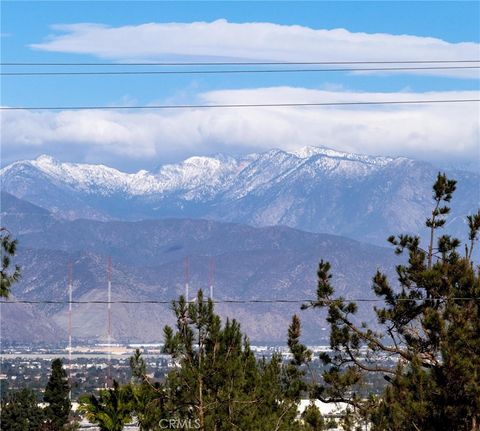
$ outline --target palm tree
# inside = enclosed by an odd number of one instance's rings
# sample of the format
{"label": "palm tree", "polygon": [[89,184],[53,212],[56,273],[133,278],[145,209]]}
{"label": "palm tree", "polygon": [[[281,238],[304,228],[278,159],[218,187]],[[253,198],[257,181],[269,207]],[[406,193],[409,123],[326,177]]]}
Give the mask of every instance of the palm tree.
{"label": "palm tree", "polygon": [[92,423],[96,424],[102,431],[122,431],[124,426],[132,421],[133,399],[130,386],[120,386],[114,379],[113,384],[113,388],[100,391],[98,399],[95,395],[85,395],[80,398],[80,406],[79,411],[85,413],[86,418]]}

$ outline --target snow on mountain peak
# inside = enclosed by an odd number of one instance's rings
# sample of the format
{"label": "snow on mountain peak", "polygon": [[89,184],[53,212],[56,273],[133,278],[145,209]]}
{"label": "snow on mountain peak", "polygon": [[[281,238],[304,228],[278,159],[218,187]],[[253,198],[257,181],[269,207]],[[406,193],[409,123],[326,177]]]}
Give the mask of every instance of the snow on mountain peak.
{"label": "snow on mountain peak", "polygon": [[327,147],[321,147],[307,146],[291,152],[290,153],[301,159],[307,159],[319,155],[332,158],[350,160],[379,166],[383,166],[393,161],[394,159],[390,157],[373,156],[358,154],[335,150]]}
{"label": "snow on mountain peak", "polygon": [[386,157],[376,157],[337,151],[329,148],[308,146],[295,151],[288,152],[277,149],[236,158],[220,154],[212,157],[198,156],[190,157],[179,163],[163,165],[155,172],[141,170],[136,173],[125,173],[103,165],[98,165],[60,162],[47,155],[41,155],[35,160],[15,163],[1,170],[1,176],[6,175],[7,171],[15,166],[31,166],[61,184],[79,191],[90,194],[110,195],[120,193],[139,196],[152,194],[165,195],[173,192],[187,200],[199,200],[213,198],[223,192],[234,193],[238,198],[258,187],[267,187],[269,183],[281,181],[286,178],[307,172],[311,177],[322,173],[327,175],[362,176],[398,160]]}
{"label": "snow on mountain peak", "polygon": [[28,163],[48,176],[60,182],[66,183],[69,186],[82,191],[89,192],[94,188],[105,194],[114,190],[124,189],[128,182],[128,178],[132,174],[126,174],[115,169],[104,165],[59,162],[50,156],[46,155],[41,155],[36,159]]}
{"label": "snow on mountain peak", "polygon": [[209,157],[199,156],[194,156],[184,160],[183,164],[190,165],[201,167],[219,166],[220,162],[218,159]]}
{"label": "snow on mountain peak", "polygon": [[43,154],[39,156],[34,160],[39,164],[56,164],[57,162],[54,158],[49,155]]}
{"label": "snow on mountain peak", "polygon": [[162,166],[156,175],[157,182],[162,185],[163,191],[181,191],[185,199],[190,200],[201,198],[211,197],[229,182],[240,169],[240,164],[236,159],[222,156],[212,157],[195,156],[189,158],[178,164],[171,164]]}
{"label": "snow on mountain peak", "polygon": [[297,150],[291,151],[288,153],[302,159],[306,159],[318,154],[324,154],[325,150],[327,150],[322,147],[306,146]]}

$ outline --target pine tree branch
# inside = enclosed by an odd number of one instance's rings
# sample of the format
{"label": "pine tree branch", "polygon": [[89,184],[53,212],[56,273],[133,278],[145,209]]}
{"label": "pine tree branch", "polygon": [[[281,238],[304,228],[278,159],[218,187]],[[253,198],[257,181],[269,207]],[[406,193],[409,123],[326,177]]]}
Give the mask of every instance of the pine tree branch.
{"label": "pine tree branch", "polygon": [[[414,359],[415,355],[414,354],[402,349],[394,347],[389,347],[384,344],[377,339],[370,336],[360,330],[354,325],[346,318],[339,313],[339,319],[361,338],[375,345],[376,347],[385,352],[389,352],[400,356],[404,359],[410,362]],[[433,363],[428,362],[422,361],[422,365],[426,368],[431,368]]]}
{"label": "pine tree branch", "polygon": [[343,397],[332,397],[326,398],[319,395],[317,397],[321,402],[326,403],[332,403],[336,404],[341,403],[349,404],[355,408],[361,408],[361,404],[351,399]]}
{"label": "pine tree branch", "polygon": [[346,346],[346,351],[350,357],[350,361],[348,362],[351,362],[360,368],[365,371],[372,372],[377,372],[388,373],[394,375],[395,373],[396,372],[388,368],[380,367],[370,367],[363,364],[354,356],[350,348],[351,347]]}
{"label": "pine tree branch", "polygon": [[292,407],[293,406],[297,404],[291,403],[287,406],[287,407],[282,413],[278,419],[277,422],[276,426],[275,431],[278,431],[280,428],[281,422],[283,418],[286,414]]}

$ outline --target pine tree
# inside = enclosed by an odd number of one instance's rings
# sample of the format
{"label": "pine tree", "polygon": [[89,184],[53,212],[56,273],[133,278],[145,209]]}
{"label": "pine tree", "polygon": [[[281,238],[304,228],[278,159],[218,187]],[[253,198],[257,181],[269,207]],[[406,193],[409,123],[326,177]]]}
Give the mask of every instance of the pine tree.
{"label": "pine tree", "polygon": [[69,397],[70,388],[67,377],[66,371],[64,370],[62,360],[57,358],[52,361],[51,368],[51,374],[44,393],[44,400],[48,405],[45,410],[47,419],[52,429],[61,430],[68,421],[71,408],[71,403]]}
{"label": "pine tree", "polygon": [[318,408],[312,403],[307,407],[302,414],[302,420],[304,424],[305,431],[323,431],[325,428],[325,422]]}
{"label": "pine tree", "polygon": [[130,359],[130,365],[132,372],[132,378],[130,386],[132,395],[132,407],[135,417],[137,418],[140,431],[153,430],[158,429],[162,420],[169,419],[168,407],[173,408],[173,406],[166,406],[166,399],[163,395],[164,390],[162,385],[157,382],[151,382],[147,376],[146,365],[144,360],[138,348],[135,353]]}
{"label": "pine tree", "polygon": [[38,405],[37,398],[32,390],[26,388],[15,391],[11,391],[2,399],[0,409],[0,424],[2,430],[15,431],[38,431],[43,425],[45,421],[44,411]]}
{"label": "pine tree", "polygon": [[165,352],[170,354],[180,367],[168,375],[166,393],[180,418],[198,421],[199,430],[272,429],[289,429],[296,412],[293,403],[283,404],[285,388],[282,384],[282,366],[278,357],[269,362],[258,363],[250,347],[248,340],[242,333],[238,322],[228,319],[223,326],[219,317],[215,314],[212,300],[204,301],[203,294],[200,290],[195,302],[187,303],[183,297],[172,305],[177,319],[176,331],[169,327],[165,327]]}
{"label": "pine tree", "polygon": [[[303,306],[327,309],[331,333],[330,342],[333,353],[321,355],[321,359],[328,368],[323,376],[324,384],[316,387],[316,397],[326,401],[345,401],[354,407],[356,412],[368,417],[374,430],[394,430],[429,431],[439,430],[478,431],[480,427],[480,276],[471,259],[480,227],[480,212],[467,218],[469,230],[469,243],[465,245],[464,256],[459,251],[460,241],[448,235],[440,235],[435,242],[436,231],[444,225],[450,209],[448,205],[456,188],[456,183],[440,173],[433,187],[434,208],[425,225],[430,229],[430,239],[426,249],[422,249],[419,237],[408,235],[388,238],[397,254],[408,253],[408,263],[396,266],[398,285],[393,287],[385,275],[378,270],[373,279],[373,292],[384,305],[373,309],[379,326],[374,329],[356,323],[357,304],[335,295],[329,263],[321,260],[318,270],[317,300]],[[365,399],[358,394],[359,388],[372,373],[382,373],[388,384],[382,396]],[[397,366],[393,368],[385,364],[384,357],[395,358]],[[361,353],[361,348],[366,349],[367,355]]]}
{"label": "pine tree", "polygon": [[8,298],[9,297],[12,284],[18,281],[20,277],[20,268],[17,264],[12,271],[8,271],[11,263],[11,258],[15,255],[17,244],[17,240],[12,239],[8,230],[4,227],[0,227],[0,246],[1,258],[0,281],[0,297]]}
{"label": "pine tree", "polygon": [[294,347],[298,328],[292,329],[292,346],[296,351],[296,362],[287,365],[283,364],[279,356],[275,356],[269,361],[256,359],[251,349],[247,338],[241,331],[238,322],[228,319],[223,325],[219,316],[214,313],[214,306],[211,300],[205,301],[200,290],[195,301],[188,304],[183,296],[172,304],[177,322],[176,328],[164,327],[165,339],[164,352],[170,354],[177,367],[167,375],[164,383],[151,383],[147,377],[145,364],[138,351],[131,360],[133,379],[131,386],[134,397],[134,411],[142,430],[162,429],[160,425],[172,421],[179,429],[181,424],[204,430],[278,430],[304,430],[296,420],[297,406],[304,384],[300,381],[304,373],[296,371],[307,352]]}
{"label": "pine tree", "polygon": [[102,431],[118,431],[135,416],[142,431],[170,428],[228,431],[232,430],[271,431],[304,431],[319,430],[323,428],[321,416],[310,409],[304,420],[297,420],[297,407],[301,397],[307,387],[305,381],[305,369],[311,358],[311,352],[300,344],[300,320],[295,316],[289,329],[289,344],[293,358],[285,364],[279,355],[274,355],[271,360],[257,359],[251,349],[247,337],[241,332],[239,322],[227,319],[223,325],[220,318],[215,314],[213,301],[203,299],[203,293],[199,291],[196,299],[189,303],[182,296],[172,304],[176,319],[176,328],[165,326],[164,353],[168,353],[175,364],[174,370],[168,373],[163,382],[152,382],[147,375],[146,365],[138,349],[130,360],[132,378],[130,384],[121,386],[116,383],[113,389],[101,391],[99,397],[88,395],[81,398],[81,411],[85,412],[88,419],[99,426]]}

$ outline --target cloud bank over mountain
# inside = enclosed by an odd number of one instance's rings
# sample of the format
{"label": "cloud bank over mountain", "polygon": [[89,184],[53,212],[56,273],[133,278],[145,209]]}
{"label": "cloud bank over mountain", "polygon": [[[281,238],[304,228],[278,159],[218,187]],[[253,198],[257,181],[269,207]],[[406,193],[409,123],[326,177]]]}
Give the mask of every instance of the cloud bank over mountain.
{"label": "cloud bank over mountain", "polygon": [[[309,145],[324,145],[338,150],[376,155],[407,156],[436,162],[448,160],[469,161],[479,159],[480,113],[478,103],[438,103],[440,104],[402,105],[234,108],[223,109],[129,110],[27,111],[4,111],[1,115],[3,164],[48,153],[57,158],[82,162],[104,163],[124,169],[135,169],[166,161],[178,160],[193,154],[213,154],[219,152],[243,154],[253,151],[262,151],[274,147],[290,151]],[[478,98],[478,91],[463,91],[384,93],[341,91],[329,91],[290,87],[268,87],[248,89],[213,91],[197,94],[195,103],[205,104],[292,103],[434,100]]]}

